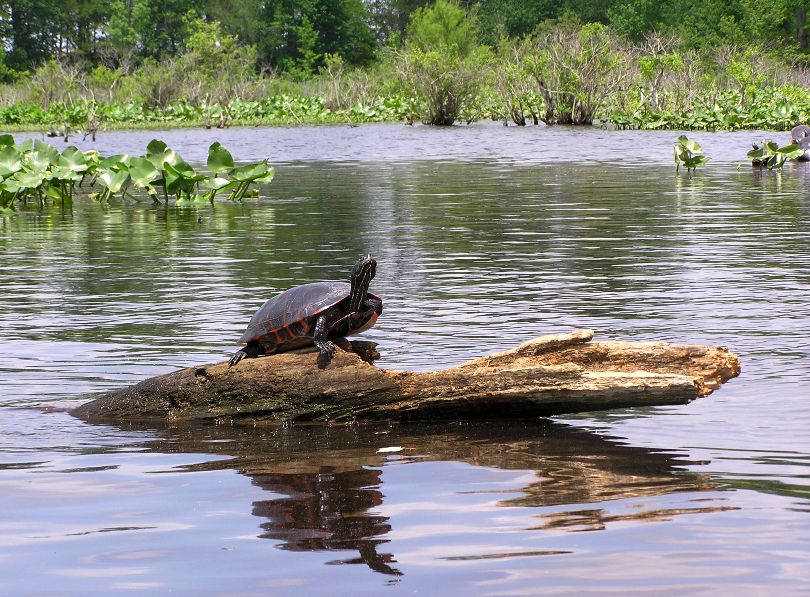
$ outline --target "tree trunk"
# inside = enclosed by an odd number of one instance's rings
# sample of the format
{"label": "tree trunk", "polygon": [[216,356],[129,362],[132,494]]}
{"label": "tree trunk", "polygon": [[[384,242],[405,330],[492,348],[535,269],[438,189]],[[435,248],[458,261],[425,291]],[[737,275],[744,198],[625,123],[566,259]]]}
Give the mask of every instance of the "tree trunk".
{"label": "tree trunk", "polygon": [[[319,370],[312,352],[287,353],[243,361],[230,369],[226,362],[184,369],[146,380],[131,387],[111,392],[72,411],[83,419],[125,420],[146,418],[248,420],[259,421],[454,420],[530,417],[638,406],[683,404],[710,393],[741,371],[737,357],[724,348],[651,342],[591,342],[592,330],[576,330],[569,334],[543,336],[504,352],[489,354],[452,368],[427,372],[383,370],[364,361],[356,353],[339,351],[327,370]],[[356,350],[373,348],[373,343],[353,342]]]}

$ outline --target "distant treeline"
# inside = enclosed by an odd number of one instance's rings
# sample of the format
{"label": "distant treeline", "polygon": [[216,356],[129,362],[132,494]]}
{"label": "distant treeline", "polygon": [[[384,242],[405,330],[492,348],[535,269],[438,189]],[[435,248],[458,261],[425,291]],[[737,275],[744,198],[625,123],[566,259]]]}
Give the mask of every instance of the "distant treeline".
{"label": "distant treeline", "polygon": [[[101,3],[84,0],[12,0],[3,2],[0,14],[0,77],[8,81],[26,72],[31,73],[51,59],[68,60],[86,69],[100,65],[128,73],[148,59],[160,60],[176,58],[193,48],[198,19],[208,24],[219,23],[221,34],[231,38],[251,56],[249,61],[256,72],[288,73],[301,78],[314,74],[325,65],[328,54],[340,56],[348,66],[367,66],[379,58],[381,49],[404,44],[414,12],[433,3],[427,0],[113,0]],[[798,56],[808,47],[807,16],[810,0],[564,0],[469,0],[458,4],[477,20],[476,41],[494,47],[502,37],[525,36],[549,21],[605,24],[625,41],[640,42],[650,33],[678,38],[684,49],[712,48],[721,45],[766,44]]]}
{"label": "distant treeline", "polygon": [[94,4],[81,0],[23,0],[3,3],[0,32],[5,38],[5,56],[0,49],[0,126],[84,129],[159,123],[217,126],[245,123],[361,122],[387,120],[419,121],[438,126],[489,118],[517,124],[590,124],[597,120],[620,127],[702,129],[767,128],[784,129],[810,119],[810,55],[807,51],[806,15],[810,0],[529,0],[483,0],[470,2],[409,0],[118,0]]}

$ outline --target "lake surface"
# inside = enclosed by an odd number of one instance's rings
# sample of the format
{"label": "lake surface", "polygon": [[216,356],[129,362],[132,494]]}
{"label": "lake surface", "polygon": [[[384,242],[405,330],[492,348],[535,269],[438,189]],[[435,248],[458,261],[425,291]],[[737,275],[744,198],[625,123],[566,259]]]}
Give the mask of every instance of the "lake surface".
{"label": "lake surface", "polygon": [[[744,156],[751,142],[780,133],[690,133],[713,159],[692,176],[675,173],[671,155],[675,132],[625,132],[480,124],[444,130],[394,125],[102,133],[94,146],[104,153],[142,153],[150,138],[161,137],[192,162],[203,163],[209,143],[219,139],[241,161],[270,158],[278,174],[258,200],[183,208],[77,200],[72,207],[27,207],[0,221],[0,595],[322,595],[730,594],[807,595],[810,567],[810,164],[790,164],[783,173],[753,171]],[[366,337],[379,343],[384,368],[427,369],[453,365],[488,351],[506,349],[538,335],[593,327],[597,339],[662,340],[727,346],[741,357],[744,372],[713,395],[685,406],[622,410],[530,421],[334,427],[291,425],[285,427],[89,425],[62,412],[98,393],[181,367],[227,358],[255,309],[269,296],[292,285],[324,279],[346,279],[356,256],[370,251],[380,263],[371,289],[385,299],[385,313]]]}

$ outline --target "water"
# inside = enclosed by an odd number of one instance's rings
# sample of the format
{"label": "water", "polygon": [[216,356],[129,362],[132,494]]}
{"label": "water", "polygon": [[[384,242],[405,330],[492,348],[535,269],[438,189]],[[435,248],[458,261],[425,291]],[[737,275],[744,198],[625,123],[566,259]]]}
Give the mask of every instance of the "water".
{"label": "water", "polygon": [[[807,438],[810,340],[810,165],[795,164],[778,173],[752,171],[743,154],[763,133],[692,134],[714,159],[694,176],[675,175],[670,150],[676,134],[479,125],[442,130],[395,125],[102,134],[96,146],[104,153],[141,153],[151,137],[162,137],[191,161],[203,162],[209,144],[217,138],[242,161],[270,157],[279,170],[259,201],[184,208],[78,201],[71,207],[26,208],[0,222],[0,595],[211,595],[437,593],[487,595],[598,593],[637,594],[804,594],[810,577],[810,442]],[[282,427],[88,425],[59,410],[82,403],[89,395],[184,366],[225,359],[255,309],[271,294],[295,284],[345,277],[358,254],[374,253],[380,265],[371,289],[385,299],[385,313],[366,337],[380,343],[383,367],[413,369],[444,367],[548,333],[593,327],[599,339],[664,340],[729,346],[742,359],[743,373],[714,395],[685,406],[617,411],[535,421],[329,427],[297,425]]]}

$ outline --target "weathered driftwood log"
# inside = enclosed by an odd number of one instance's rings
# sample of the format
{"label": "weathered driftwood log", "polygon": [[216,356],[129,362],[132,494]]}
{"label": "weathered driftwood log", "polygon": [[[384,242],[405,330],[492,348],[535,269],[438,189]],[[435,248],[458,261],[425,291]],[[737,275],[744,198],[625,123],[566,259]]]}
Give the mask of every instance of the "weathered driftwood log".
{"label": "weathered driftwood log", "polygon": [[[383,370],[364,361],[355,353],[338,351],[329,369],[319,370],[313,353],[287,353],[243,361],[230,369],[226,362],[185,369],[143,381],[131,387],[113,391],[72,411],[77,416],[87,419],[173,418],[178,419],[248,419],[260,421],[322,421],[509,418],[530,417],[635,406],[682,404],[709,393],[740,372],[739,359],[727,349],[653,342],[591,342],[592,330],[577,330],[569,334],[544,336],[507,351],[491,354],[449,369],[427,372]],[[356,345],[368,349],[369,342]]]}

